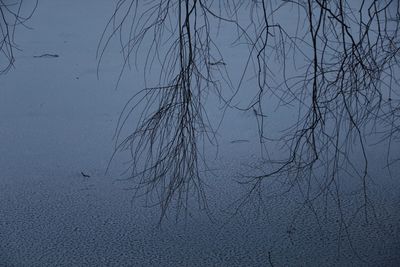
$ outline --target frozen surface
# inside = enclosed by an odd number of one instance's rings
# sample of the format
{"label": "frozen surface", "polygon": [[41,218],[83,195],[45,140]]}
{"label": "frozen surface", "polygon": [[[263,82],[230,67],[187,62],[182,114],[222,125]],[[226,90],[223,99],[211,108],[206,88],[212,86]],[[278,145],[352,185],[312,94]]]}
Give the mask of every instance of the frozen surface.
{"label": "frozen surface", "polygon": [[[246,165],[257,160],[256,132],[251,130],[249,125],[256,126],[249,115],[239,113],[227,115],[220,133],[220,152],[213,164],[215,175],[207,177],[209,202],[213,220],[204,213],[190,210],[189,218],[176,221],[172,216],[158,228],[158,209],[144,208],[140,201],[131,202],[132,192],[127,190],[129,183],[118,181],[123,167],[115,167],[108,175],[104,174],[113,149],[112,139],[119,113],[129,97],[144,85],[142,73],[133,70],[122,80],[118,90],[113,90],[121,67],[121,57],[106,55],[97,80],[95,50],[105,23],[114,7],[111,0],[65,1],[41,0],[35,16],[29,22],[32,30],[21,28],[17,31],[16,40],[23,51],[17,53],[15,69],[0,79],[0,266],[123,266],[128,265],[201,266],[264,266],[272,263],[277,266],[288,265],[397,265],[400,261],[400,219],[399,166],[393,166],[391,178],[380,166],[385,163],[378,152],[372,162],[378,166],[372,172],[379,178],[371,191],[378,217],[374,221],[364,225],[358,216],[346,233],[335,219],[339,215],[333,212],[317,221],[313,213],[299,204],[297,196],[291,194],[265,201],[264,209],[259,210],[247,208],[232,218],[229,206],[242,192],[234,180],[239,172],[246,172]],[[46,53],[59,55],[59,57],[35,57]],[[89,178],[82,177],[81,172],[91,174]],[[117,46],[108,53],[119,51]],[[355,200],[349,197],[348,204]]]}

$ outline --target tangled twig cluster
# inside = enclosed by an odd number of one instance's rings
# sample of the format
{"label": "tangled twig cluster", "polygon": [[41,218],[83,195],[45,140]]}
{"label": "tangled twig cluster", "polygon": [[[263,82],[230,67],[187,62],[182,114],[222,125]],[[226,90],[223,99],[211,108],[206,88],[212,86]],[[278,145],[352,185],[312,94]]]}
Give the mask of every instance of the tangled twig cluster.
{"label": "tangled twig cluster", "polygon": [[[132,178],[136,178],[138,187],[147,196],[156,192],[163,216],[174,199],[179,207],[186,207],[189,192],[197,192],[204,205],[205,197],[199,170],[204,163],[199,147],[202,139],[216,143],[215,133],[207,119],[204,96],[213,90],[227,107],[254,111],[257,116],[260,143],[267,149],[278,144],[286,154],[283,158],[267,158],[262,162],[265,172],[246,177],[244,183],[250,186],[249,192],[240,205],[245,204],[269,177],[283,177],[290,189],[298,185],[308,204],[321,196],[330,197],[340,206],[339,188],[341,172],[351,172],[362,181],[363,208],[367,219],[368,203],[368,166],[367,139],[371,133],[378,134],[386,141],[392,142],[399,138],[400,116],[399,82],[396,76],[399,70],[400,28],[400,3],[392,0],[365,0],[354,2],[340,0],[254,1],[155,0],[144,3],[134,0],[120,0],[103,34],[98,53],[101,59],[112,37],[119,36],[124,59],[124,69],[143,47],[143,43],[149,41],[144,69],[147,74],[156,62],[161,66],[158,86],[147,87],[133,97],[122,113],[118,126],[116,151],[128,148],[132,153]],[[236,43],[246,43],[249,51],[242,78],[237,86],[233,86],[225,67],[223,56],[215,42],[210,25],[211,19],[237,30]],[[271,131],[265,124],[267,95],[277,98],[281,106],[292,106],[298,116],[292,125],[275,137],[268,136]],[[258,87],[252,101],[243,108],[232,104],[247,72],[256,76]],[[120,134],[132,112],[140,107],[141,113],[136,129],[126,138],[120,139]],[[351,159],[352,148],[359,146],[363,158],[361,170]],[[224,97],[221,89],[226,87],[237,89],[231,97]],[[298,27],[294,27],[285,15],[296,13]],[[279,70],[272,68],[279,62]]]}
{"label": "tangled twig cluster", "polygon": [[25,16],[21,14],[23,6],[24,0],[10,1],[0,0],[0,74],[3,74],[9,71],[12,67],[15,60],[14,55],[14,50],[18,48],[14,41],[16,27],[19,25],[27,27],[25,24],[26,21],[31,18],[37,6],[37,0],[33,1],[34,5],[32,9],[29,14]]}

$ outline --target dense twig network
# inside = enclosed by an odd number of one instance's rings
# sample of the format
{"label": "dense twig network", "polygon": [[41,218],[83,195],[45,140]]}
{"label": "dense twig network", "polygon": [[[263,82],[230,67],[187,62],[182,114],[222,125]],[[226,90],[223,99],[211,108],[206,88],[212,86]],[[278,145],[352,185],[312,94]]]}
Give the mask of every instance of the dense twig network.
{"label": "dense twig network", "polygon": [[[160,66],[159,85],[146,88],[132,98],[125,108],[118,125],[116,150],[127,148],[132,152],[132,175],[147,196],[156,193],[164,214],[175,198],[178,207],[185,206],[191,189],[198,193],[203,203],[205,198],[199,169],[204,166],[199,145],[204,138],[216,143],[215,134],[207,119],[204,95],[213,90],[229,108],[254,111],[257,117],[260,142],[267,151],[278,145],[285,154],[283,158],[265,158],[262,164],[264,172],[247,177],[244,183],[249,185],[250,192],[239,204],[244,205],[269,177],[281,177],[290,188],[298,187],[308,205],[320,197],[333,199],[341,207],[339,190],[341,173],[360,178],[364,213],[368,219],[368,165],[367,138],[372,133],[379,135],[382,141],[393,142],[399,138],[400,116],[399,82],[395,75],[399,73],[400,25],[400,3],[392,0],[370,0],[350,1],[337,0],[295,1],[227,1],[184,0],[176,1],[156,0],[150,1],[120,0],[103,34],[98,51],[100,60],[112,37],[119,36],[124,59],[124,68],[129,65],[131,56],[136,59],[144,41],[150,40],[144,66],[145,73],[150,72],[156,61]],[[236,42],[248,44],[248,61],[238,85],[233,85],[224,65],[224,59],[213,39],[209,20],[215,20],[218,24],[233,27],[237,33]],[[291,106],[298,118],[278,136],[265,124],[267,100],[266,96],[277,98],[281,106]],[[258,86],[255,91],[253,100],[247,106],[231,104],[243,87],[244,76],[255,74]],[[136,131],[120,142],[120,134],[132,112],[141,109]],[[359,149],[362,155],[361,165],[353,161],[352,149]],[[222,88],[236,88],[231,97],[223,97]],[[284,14],[296,14],[296,21]],[[272,68],[278,61],[280,69]],[[388,165],[393,161],[388,153]]]}
{"label": "dense twig network", "polygon": [[[136,13],[138,2],[132,1],[119,1],[117,8],[107,27],[112,27],[112,32],[108,39],[103,35],[104,45],[100,44],[98,52],[101,57],[108,43],[117,32],[123,32],[123,26],[127,23],[128,19],[132,19],[128,42],[121,43],[125,64],[129,64],[130,55],[137,52],[142,42],[146,37],[151,36],[150,44],[145,63],[145,69],[151,69],[155,61],[161,66],[160,77],[160,85],[143,89],[131,99],[122,112],[117,129],[117,143],[116,150],[129,149],[132,153],[132,170],[131,177],[136,179],[138,192],[142,191],[147,197],[156,197],[156,202],[162,206],[162,218],[172,202],[176,201],[178,209],[186,207],[190,192],[197,193],[201,206],[206,208],[205,197],[200,173],[200,168],[207,168],[201,156],[199,145],[202,140],[216,143],[215,134],[208,120],[203,101],[208,90],[213,89],[219,92],[219,84],[214,77],[214,70],[220,71],[220,67],[215,63],[219,55],[217,49],[215,57],[212,50],[215,46],[209,34],[208,7],[199,2],[193,4],[189,1],[182,2],[156,1],[151,2],[151,6],[139,17]],[[141,104],[143,104],[136,128],[132,134],[119,143],[119,138],[126,121]],[[166,43],[171,46],[163,56],[159,55]],[[120,12],[124,12],[121,21],[116,21]],[[164,36],[168,32],[172,33]]]}

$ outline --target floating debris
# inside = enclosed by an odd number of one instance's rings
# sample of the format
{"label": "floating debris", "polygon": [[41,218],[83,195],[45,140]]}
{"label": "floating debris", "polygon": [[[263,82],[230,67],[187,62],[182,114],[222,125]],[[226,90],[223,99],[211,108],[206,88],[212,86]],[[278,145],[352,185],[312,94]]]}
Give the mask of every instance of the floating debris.
{"label": "floating debris", "polygon": [[85,174],[85,173],[81,171],[81,175],[84,177],[89,178],[90,176],[91,175]]}
{"label": "floating debris", "polygon": [[236,139],[238,140],[233,140],[229,142],[231,143],[244,143],[251,142],[247,139]]}
{"label": "floating debris", "polygon": [[36,58],[57,58],[60,56],[57,54],[51,54],[47,53],[45,54],[34,56],[32,57]]}

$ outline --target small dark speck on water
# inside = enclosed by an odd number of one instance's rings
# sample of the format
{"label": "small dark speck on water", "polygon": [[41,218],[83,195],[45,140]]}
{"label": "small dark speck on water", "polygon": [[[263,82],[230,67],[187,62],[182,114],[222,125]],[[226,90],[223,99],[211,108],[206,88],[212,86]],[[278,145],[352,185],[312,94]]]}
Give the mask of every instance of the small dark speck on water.
{"label": "small dark speck on water", "polygon": [[251,142],[247,139],[236,139],[238,140],[233,140],[229,142],[233,144],[236,143],[244,143]]}

